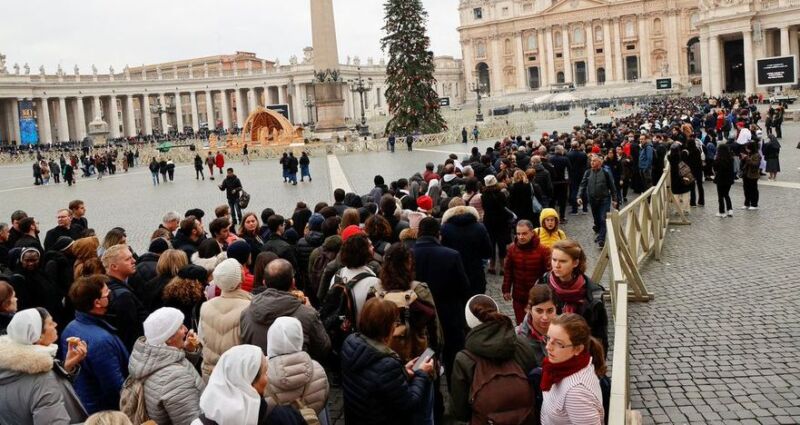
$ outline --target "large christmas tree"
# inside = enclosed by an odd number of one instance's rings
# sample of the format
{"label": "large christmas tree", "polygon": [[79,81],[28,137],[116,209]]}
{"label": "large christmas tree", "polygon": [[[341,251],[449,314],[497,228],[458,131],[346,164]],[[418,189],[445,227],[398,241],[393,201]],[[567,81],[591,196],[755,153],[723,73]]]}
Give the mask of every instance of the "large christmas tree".
{"label": "large christmas tree", "polygon": [[384,6],[385,12],[385,29],[386,35],[381,41],[382,49],[390,54],[387,69],[387,88],[385,93],[391,118],[386,127],[386,131],[397,134],[407,134],[415,132],[428,133],[436,133],[446,128],[446,124],[440,113],[439,97],[433,88],[435,82],[433,54],[429,50],[430,41],[426,33],[426,21],[427,15],[420,0],[387,0]]}

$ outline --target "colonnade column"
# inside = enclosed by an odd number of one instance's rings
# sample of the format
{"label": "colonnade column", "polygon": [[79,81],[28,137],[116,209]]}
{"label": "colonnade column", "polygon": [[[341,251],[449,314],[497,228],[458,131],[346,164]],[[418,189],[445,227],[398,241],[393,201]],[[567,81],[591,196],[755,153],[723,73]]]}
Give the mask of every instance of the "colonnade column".
{"label": "colonnade column", "polygon": [[11,101],[12,106],[13,132],[14,130],[13,139],[17,142],[17,146],[21,144],[20,113],[19,115],[19,102],[21,99],[16,98],[12,98]]}
{"label": "colonnade column", "polygon": [[141,108],[143,113],[144,119],[144,131],[146,135],[153,135],[152,118],[152,114],[150,104],[149,94],[143,94],[142,99]]}
{"label": "colonnade column", "polygon": [[789,30],[788,25],[784,27],[780,28],[780,55],[785,56],[790,55],[790,45]]}
{"label": "colonnade column", "polygon": [[191,112],[192,124],[192,128],[195,133],[199,131],[199,116],[198,109],[196,92],[191,90],[190,95]]}
{"label": "colonnade column", "polygon": [[603,32],[604,54],[604,62],[605,78],[606,82],[615,81],[617,73],[616,75],[613,64],[612,43],[611,45],[612,35],[610,25],[610,21],[604,19],[603,24]]}
{"label": "colonnade column", "polygon": [[520,32],[515,35],[515,49],[516,67],[518,71],[517,80],[517,87],[518,91],[529,91],[529,85],[527,82],[527,71],[525,66],[524,55],[524,51],[522,37],[522,33]]}
{"label": "colonnade column", "polygon": [[613,38],[615,46],[615,73],[617,81],[624,82],[626,78],[623,62],[623,58],[621,40],[621,33],[620,22],[618,18],[614,18],[613,23],[614,36]]}
{"label": "colonnade column", "polygon": [[236,111],[236,126],[240,128],[243,127],[245,118],[244,117],[244,109],[245,107],[242,95],[241,94],[241,89],[237,87],[234,92],[235,93]]}
{"label": "colonnade column", "polygon": [[41,131],[40,142],[44,143],[48,143],[52,142],[51,123],[50,118],[49,105],[49,101],[47,97],[44,97],[40,99],[41,114],[39,116],[41,119],[41,123],[38,125]]}
{"label": "colonnade column", "polygon": [[708,37],[701,35],[700,40],[700,48],[701,62],[700,66],[701,70],[702,90],[707,95],[711,93],[711,89],[710,82],[711,78],[709,66],[710,63],[709,58],[709,48]]}
{"label": "colonnade column", "polygon": [[571,57],[571,52],[569,32],[570,30],[568,26],[564,26],[566,27],[562,27],[562,54],[564,66],[565,83],[574,83],[572,62]]}
{"label": "colonnade column", "polygon": [[127,123],[125,124],[126,132],[126,136],[130,137],[134,137],[137,135],[137,131],[135,119],[134,104],[134,96],[129,94],[126,98],[126,111]]}
{"label": "colonnade column", "polygon": [[[214,130],[216,127],[216,122],[214,112],[214,103],[213,94],[211,90],[207,90],[205,93],[206,111],[207,116],[206,119],[207,125],[209,130]],[[199,130],[199,123],[198,128]]]}
{"label": "colonnade column", "polygon": [[547,87],[552,81],[548,71],[547,70],[552,61],[549,55],[550,51],[545,49],[545,37],[544,30],[538,28],[537,33],[537,47],[538,51],[537,55],[539,58],[539,68],[540,88]]}
{"label": "colonnade column", "polygon": [[183,112],[183,108],[181,96],[181,92],[176,92],[174,96],[175,96],[176,120],[177,129],[178,133],[183,132],[184,127]]}
{"label": "colonnade column", "polygon": [[587,65],[587,77],[588,85],[595,85],[596,81],[596,68],[595,59],[594,36],[594,32],[592,22],[590,21],[585,24],[584,29],[586,45]]}
{"label": "colonnade column", "polygon": [[77,104],[77,124],[76,135],[79,140],[83,140],[87,135],[86,120],[83,100],[85,99],[79,96],[76,100]]}
{"label": "colonnade column", "polygon": [[652,75],[652,71],[650,65],[650,50],[649,45],[650,45],[647,28],[647,18],[644,16],[638,16],[639,30],[638,36],[639,46],[639,60],[641,72],[639,79],[649,79]]}
{"label": "colonnade column", "polygon": [[167,105],[165,95],[164,93],[160,93],[159,96],[160,107],[161,111],[160,116],[161,130],[162,134],[168,134],[168,125],[169,127],[168,116],[166,110]]}
{"label": "colonnade column", "polygon": [[551,85],[555,84],[557,82],[555,70],[555,65],[554,44],[553,40],[552,27],[548,27],[545,31],[546,45],[547,63],[547,68],[548,78]]}
{"label": "colonnade column", "polygon": [[248,110],[248,114],[250,114],[257,108],[256,93],[256,89],[255,87],[247,89],[247,94]]}
{"label": "colonnade column", "polygon": [[721,93],[721,80],[723,77],[720,73],[721,64],[720,53],[720,45],[718,36],[714,35],[709,37],[709,74],[710,84],[709,89],[711,95],[717,95]]}
{"label": "colonnade column", "polygon": [[66,98],[62,96],[63,97],[59,97],[59,109],[58,132],[58,141],[69,141],[69,132],[67,111]]}
{"label": "colonnade column", "polygon": [[749,30],[742,31],[743,39],[744,68],[745,86],[745,94],[748,95],[755,93],[755,71],[753,51],[752,32]]}
{"label": "colonnade column", "polygon": [[221,109],[222,107],[221,113],[223,122],[223,126],[226,131],[231,128],[230,102],[229,94],[224,88],[221,92]]}
{"label": "colonnade column", "polygon": [[111,116],[109,121],[110,129],[110,137],[115,138],[120,137],[119,120],[119,115],[118,110],[117,99],[116,95],[112,94],[109,100],[110,101],[109,110]]}
{"label": "colonnade column", "polygon": [[103,118],[102,106],[101,101],[99,96],[94,96],[93,99],[93,112],[92,110],[93,115],[92,119],[99,118]]}
{"label": "colonnade column", "polygon": [[279,86],[277,87],[278,97],[278,104],[286,104],[286,97],[283,86]]}

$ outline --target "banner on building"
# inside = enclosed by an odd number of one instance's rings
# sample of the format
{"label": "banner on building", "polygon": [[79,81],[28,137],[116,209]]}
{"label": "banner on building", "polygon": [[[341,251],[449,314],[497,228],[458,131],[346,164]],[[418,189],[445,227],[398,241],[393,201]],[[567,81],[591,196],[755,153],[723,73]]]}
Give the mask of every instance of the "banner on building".
{"label": "banner on building", "polygon": [[266,106],[266,108],[277,112],[283,115],[286,119],[290,119],[289,112],[289,108],[287,104],[277,104],[275,105],[270,105]]}
{"label": "banner on building", "polygon": [[21,138],[20,143],[22,145],[27,145],[36,144],[39,142],[38,129],[33,102],[29,100],[19,101],[20,133]]}
{"label": "banner on building", "polygon": [[756,66],[757,86],[772,86],[793,85],[797,84],[797,58],[794,54],[789,56],[785,56],[756,59]]}
{"label": "banner on building", "polygon": [[672,79],[670,78],[658,78],[660,79],[656,79],[656,89],[659,90],[672,89]]}

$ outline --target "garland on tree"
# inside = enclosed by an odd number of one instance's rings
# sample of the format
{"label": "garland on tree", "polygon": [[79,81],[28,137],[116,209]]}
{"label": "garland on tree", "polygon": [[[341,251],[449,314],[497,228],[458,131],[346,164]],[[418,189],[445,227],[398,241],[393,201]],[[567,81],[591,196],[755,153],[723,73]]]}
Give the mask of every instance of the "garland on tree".
{"label": "garland on tree", "polygon": [[386,71],[387,75],[387,88],[385,94],[391,118],[385,129],[386,133],[407,134],[418,132],[425,133],[436,133],[448,128],[440,113],[439,96],[433,88],[435,83],[433,53],[428,50],[430,41],[425,29],[427,13],[423,8],[420,0],[387,0],[384,5],[385,15],[385,25],[383,29],[387,34],[381,41],[382,50],[389,52],[389,60]]}

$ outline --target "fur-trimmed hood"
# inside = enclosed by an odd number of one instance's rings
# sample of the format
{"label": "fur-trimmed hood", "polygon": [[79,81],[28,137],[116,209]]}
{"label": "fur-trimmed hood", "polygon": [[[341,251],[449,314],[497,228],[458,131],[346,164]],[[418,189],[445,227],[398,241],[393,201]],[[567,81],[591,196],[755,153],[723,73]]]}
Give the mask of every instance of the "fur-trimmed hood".
{"label": "fur-trimmed hood", "polygon": [[0,339],[0,385],[5,385],[18,378],[22,375],[28,375],[44,373],[51,371],[53,367],[54,361],[53,357],[45,351],[37,350],[35,346],[19,344],[13,341],[7,336],[2,336]]}
{"label": "fur-trimmed hood", "polygon": [[200,258],[199,254],[196,252],[191,255],[191,263],[202,267],[206,269],[210,274],[215,269],[218,264],[227,259],[227,255],[224,251],[216,256],[209,258]]}
{"label": "fur-trimmed hood", "polygon": [[471,206],[457,206],[446,210],[442,218],[442,224],[446,223],[453,217],[462,215],[469,214],[474,216],[476,220],[479,220],[480,218],[479,214],[476,208]]}

